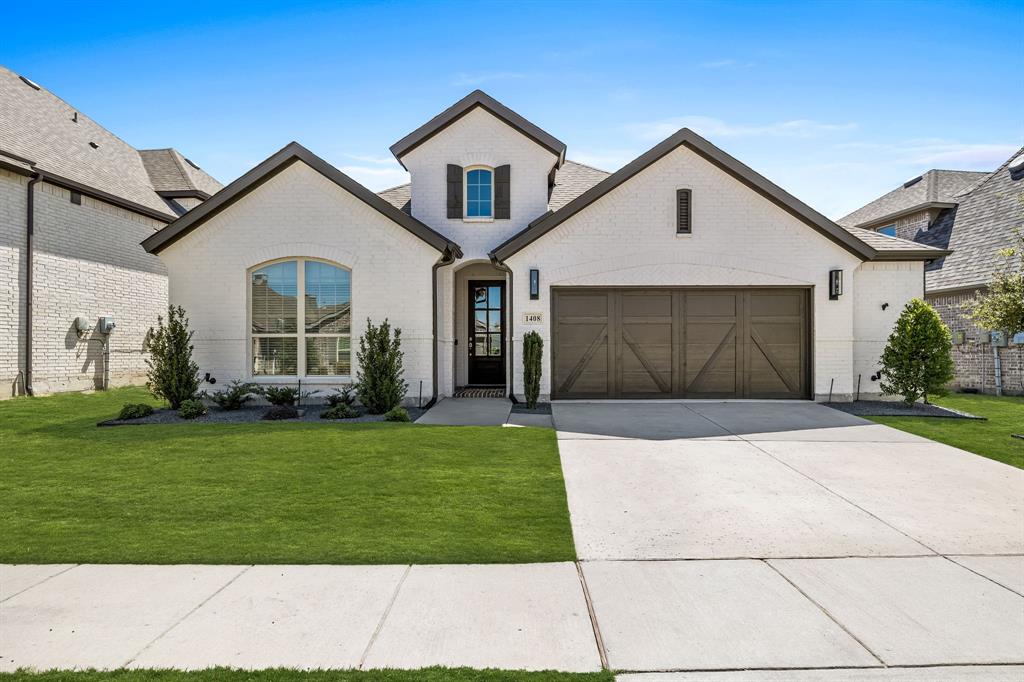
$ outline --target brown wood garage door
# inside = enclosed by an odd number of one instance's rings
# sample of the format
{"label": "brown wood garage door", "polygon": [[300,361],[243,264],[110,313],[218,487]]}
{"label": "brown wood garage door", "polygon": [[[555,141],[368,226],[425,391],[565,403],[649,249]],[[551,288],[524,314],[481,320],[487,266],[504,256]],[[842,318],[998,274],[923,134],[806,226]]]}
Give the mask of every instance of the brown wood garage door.
{"label": "brown wood garage door", "polygon": [[764,288],[760,289],[654,289],[552,288],[554,399],[589,398],[809,398],[809,290],[803,289]]}

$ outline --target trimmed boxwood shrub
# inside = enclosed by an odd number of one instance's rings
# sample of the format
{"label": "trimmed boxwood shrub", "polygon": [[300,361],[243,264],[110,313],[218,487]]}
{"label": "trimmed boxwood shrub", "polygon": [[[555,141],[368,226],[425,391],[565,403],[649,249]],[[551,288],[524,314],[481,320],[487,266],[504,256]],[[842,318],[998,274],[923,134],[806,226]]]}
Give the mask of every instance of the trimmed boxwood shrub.
{"label": "trimmed boxwood shrub", "polygon": [[124,405],[121,410],[118,417],[119,420],[130,420],[143,418],[152,414],[154,410],[149,404],[133,404],[129,403]]}
{"label": "trimmed boxwood shrub", "polygon": [[922,300],[914,298],[907,303],[896,323],[882,355],[881,388],[886,395],[901,395],[905,403],[912,404],[920,397],[927,404],[929,395],[944,395],[946,383],[953,379],[954,367],[951,355],[951,334],[934,309]]}
{"label": "trimmed boxwood shrub", "polygon": [[359,412],[349,405],[341,403],[329,408],[320,414],[322,419],[350,419],[360,417]]}
{"label": "trimmed boxwood shrub", "polygon": [[295,419],[299,418],[299,413],[295,408],[288,405],[277,405],[268,409],[260,419],[267,420],[280,420]]}
{"label": "trimmed boxwood shrub", "polygon": [[190,399],[182,402],[178,410],[178,415],[184,419],[194,419],[205,414],[208,410],[201,400],[197,399]]}
{"label": "trimmed boxwood shrub", "polygon": [[405,408],[399,406],[393,408],[384,414],[384,420],[390,422],[410,422],[411,420],[409,413]]}

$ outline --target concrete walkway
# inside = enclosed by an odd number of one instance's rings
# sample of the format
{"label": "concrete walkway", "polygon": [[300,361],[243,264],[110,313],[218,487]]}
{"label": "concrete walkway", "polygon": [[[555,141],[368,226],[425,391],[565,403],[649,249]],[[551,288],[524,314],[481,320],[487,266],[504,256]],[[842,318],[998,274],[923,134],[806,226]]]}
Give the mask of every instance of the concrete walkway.
{"label": "concrete walkway", "polygon": [[500,426],[505,424],[508,420],[512,405],[508,399],[500,398],[444,398],[417,420],[417,424],[461,426]]}
{"label": "concrete walkway", "polygon": [[433,665],[585,671],[609,667],[633,682],[772,680],[895,682],[1024,679],[1024,471],[808,403],[668,403],[655,405],[556,404],[554,412],[579,563],[441,566],[0,566],[0,671],[28,667],[178,667],[416,668]]}

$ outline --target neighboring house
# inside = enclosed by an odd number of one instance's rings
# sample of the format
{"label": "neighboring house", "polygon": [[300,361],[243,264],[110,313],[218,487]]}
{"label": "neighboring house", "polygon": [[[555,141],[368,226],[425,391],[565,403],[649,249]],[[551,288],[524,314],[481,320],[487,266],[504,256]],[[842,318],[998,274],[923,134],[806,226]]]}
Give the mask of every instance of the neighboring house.
{"label": "neighboring house", "polygon": [[[146,253],[138,243],[220,189],[221,185],[173,149],[136,150],[73,107],[31,81],[0,66],[0,311],[0,398],[31,392],[36,394],[135,383],[144,378],[143,340],[147,331],[167,308],[167,274],[161,260]],[[99,317],[112,318],[116,326],[108,337],[98,330]],[[84,318],[81,330],[75,326],[78,317]]]}
{"label": "neighboring house", "polygon": [[392,145],[391,152],[411,174],[411,184],[374,194],[294,141],[208,200],[143,242],[148,252],[160,255],[170,274],[170,300],[185,307],[191,319],[199,371],[217,378],[324,388],[351,382],[358,370],[353,349],[369,318],[401,327],[410,397],[451,396],[465,387],[494,387],[498,393],[523,394],[521,340],[532,329],[545,341],[541,394],[557,398],[848,398],[877,392],[878,357],[904,302],[922,293],[924,263],[948,252],[867,231],[840,227],[688,129],[681,130],[611,175],[566,159],[566,144],[478,90]]}
{"label": "neighboring house", "polygon": [[998,356],[1003,391],[1024,395],[1024,338],[1008,339],[992,336],[972,323],[966,315],[968,302],[983,289],[1001,263],[999,251],[1015,245],[1014,230],[1024,230],[1024,151],[1024,147],[992,173],[932,170],[850,214],[838,222],[843,225],[883,231],[894,224],[898,236],[929,246],[952,250],[952,254],[926,265],[926,300],[934,306],[953,334],[956,371],[954,387],[992,393],[996,390],[996,360]]}

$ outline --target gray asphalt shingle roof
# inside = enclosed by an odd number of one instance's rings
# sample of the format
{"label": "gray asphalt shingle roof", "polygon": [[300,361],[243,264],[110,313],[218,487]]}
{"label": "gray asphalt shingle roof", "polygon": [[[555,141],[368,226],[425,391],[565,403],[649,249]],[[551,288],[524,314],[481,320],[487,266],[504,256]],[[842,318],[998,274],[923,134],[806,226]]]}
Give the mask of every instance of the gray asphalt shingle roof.
{"label": "gray asphalt shingle roof", "polygon": [[[0,65],[0,153],[29,159],[37,170],[64,178],[174,218],[174,210],[158,195],[139,151],[108,131],[92,119],[41,86],[27,83],[17,74]],[[207,188],[220,187],[220,183],[200,171],[190,182],[200,181]]]}
{"label": "gray asphalt shingle roof", "polygon": [[840,225],[852,227],[866,225],[887,217],[894,216],[931,203],[956,203],[957,197],[974,186],[986,176],[986,172],[946,170],[933,169],[878,198],[837,221]]}
{"label": "gray asphalt shingle roof", "polygon": [[220,183],[173,148],[164,149],[138,150],[154,190],[158,192],[197,190],[211,195],[223,187]]}
{"label": "gray asphalt shingle roof", "polygon": [[951,249],[953,253],[933,263],[926,276],[928,291],[934,291],[977,287],[986,284],[1000,262],[999,251],[1015,244],[1014,230],[1024,230],[1024,173],[1014,173],[1010,170],[1024,165],[1024,146],[1001,166],[978,183],[966,195],[960,196],[957,208],[944,211],[930,228],[919,236],[919,242],[933,246]]}

